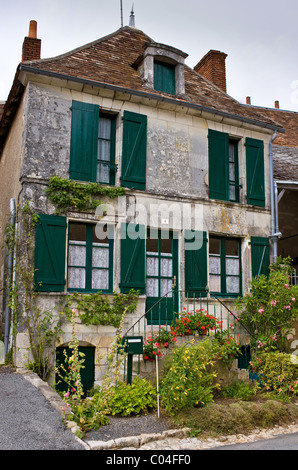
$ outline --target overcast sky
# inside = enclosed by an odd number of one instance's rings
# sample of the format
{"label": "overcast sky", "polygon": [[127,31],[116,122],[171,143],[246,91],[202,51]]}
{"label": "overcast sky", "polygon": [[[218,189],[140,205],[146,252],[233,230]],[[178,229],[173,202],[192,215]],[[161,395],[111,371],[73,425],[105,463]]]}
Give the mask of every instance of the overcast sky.
{"label": "overcast sky", "polygon": [[[252,104],[268,107],[274,107],[274,101],[279,100],[281,109],[298,111],[298,26],[298,0],[284,0],[280,3],[269,0],[250,0],[249,2],[236,0],[122,0],[124,26],[128,25],[131,8],[134,2],[136,27],[156,41],[179,48],[188,54],[186,64],[192,67],[212,48],[229,54],[226,60],[227,78],[227,92],[239,101],[245,104],[246,96],[251,96]],[[21,60],[22,41],[28,34],[30,20],[36,20],[38,24],[37,30],[38,38],[42,40],[41,58],[53,57],[95,40],[113,32],[121,27],[120,0],[0,0],[1,23],[0,36],[0,100],[6,100],[11,87],[17,66]]]}

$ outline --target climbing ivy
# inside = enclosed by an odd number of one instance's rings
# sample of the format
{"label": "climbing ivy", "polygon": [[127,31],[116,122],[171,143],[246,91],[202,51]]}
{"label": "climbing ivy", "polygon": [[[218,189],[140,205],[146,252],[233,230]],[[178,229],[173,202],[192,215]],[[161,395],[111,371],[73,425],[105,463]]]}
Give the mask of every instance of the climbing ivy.
{"label": "climbing ivy", "polygon": [[46,190],[47,195],[51,201],[56,207],[56,213],[60,214],[68,210],[76,210],[82,212],[89,210],[95,210],[97,206],[101,204],[101,200],[97,199],[100,196],[106,196],[112,199],[125,194],[125,188],[103,186],[97,183],[82,183],[53,175],[49,180],[49,185]]}

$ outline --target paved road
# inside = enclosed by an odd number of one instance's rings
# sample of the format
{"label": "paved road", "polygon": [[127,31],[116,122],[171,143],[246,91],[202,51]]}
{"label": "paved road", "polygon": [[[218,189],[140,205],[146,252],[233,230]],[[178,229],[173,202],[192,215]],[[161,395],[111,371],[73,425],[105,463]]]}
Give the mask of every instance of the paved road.
{"label": "paved road", "polygon": [[298,433],[289,434],[283,435],[271,439],[256,441],[258,442],[250,442],[232,445],[221,446],[219,447],[215,447],[211,450],[298,450]]}
{"label": "paved road", "polygon": [[52,407],[40,391],[20,374],[1,372],[0,375],[0,450],[85,450],[84,446],[80,442],[69,429],[65,429],[60,413]]}

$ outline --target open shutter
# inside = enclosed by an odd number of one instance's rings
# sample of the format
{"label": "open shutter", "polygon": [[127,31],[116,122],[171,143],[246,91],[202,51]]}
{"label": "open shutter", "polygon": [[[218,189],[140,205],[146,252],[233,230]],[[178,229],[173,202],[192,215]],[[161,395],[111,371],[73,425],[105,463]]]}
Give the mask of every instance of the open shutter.
{"label": "open shutter", "polygon": [[35,290],[43,292],[59,292],[64,291],[65,283],[65,261],[66,239],[66,218],[61,216],[39,214],[39,222],[36,228],[35,243],[35,273],[34,277],[35,285]]}
{"label": "open shutter", "polygon": [[263,274],[268,276],[268,270],[270,262],[269,239],[264,237],[251,237],[251,250],[252,272],[253,277],[257,276],[258,277]]}
{"label": "open shutter", "polygon": [[247,203],[250,204],[265,207],[265,193],[264,170],[264,142],[258,139],[246,138],[246,160],[247,182]]}
{"label": "open shutter", "polygon": [[123,141],[122,164],[122,168],[121,185],[130,188],[145,190],[146,188],[146,163],[147,141],[147,116],[135,113],[124,111],[123,122]]}
{"label": "open shutter", "polygon": [[226,133],[215,131],[210,129],[208,134],[209,156],[209,198],[227,201],[229,200],[229,135]]}
{"label": "open shutter", "polygon": [[[122,223],[121,228],[121,275],[120,288],[122,293],[126,293],[131,289],[139,290],[140,294],[144,294],[146,285],[145,278],[145,226],[130,223],[128,224]],[[137,237],[137,233],[139,233],[140,237]]]}
{"label": "open shutter", "polygon": [[[186,296],[191,297],[203,297],[207,296],[206,287],[208,283],[207,278],[207,236],[206,232],[193,231],[185,230],[185,286]],[[193,244],[193,249],[189,249]]]}
{"label": "open shutter", "polygon": [[70,153],[70,167],[69,171],[70,175],[70,179],[81,181],[89,181],[96,182],[96,177],[97,153],[98,140],[99,106],[92,104],[75,101],[73,101],[72,106],[71,138]]}

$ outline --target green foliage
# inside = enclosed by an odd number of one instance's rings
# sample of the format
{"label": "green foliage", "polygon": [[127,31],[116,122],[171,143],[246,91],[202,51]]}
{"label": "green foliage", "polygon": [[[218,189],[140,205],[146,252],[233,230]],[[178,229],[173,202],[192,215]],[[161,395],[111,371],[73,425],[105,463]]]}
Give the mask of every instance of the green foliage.
{"label": "green foliage", "polygon": [[240,321],[250,330],[253,336],[251,344],[254,349],[261,349],[267,351],[278,350],[285,351],[288,347],[287,337],[292,326],[292,322],[298,316],[298,293],[297,286],[290,286],[290,277],[293,272],[290,258],[283,259],[278,258],[277,262],[271,265],[268,276],[261,275],[259,278],[254,278],[251,283],[251,292],[243,298],[238,299],[237,308],[242,311],[239,316]]}
{"label": "green foliage", "polygon": [[56,176],[52,176],[49,180],[49,185],[46,191],[47,194],[52,203],[57,207],[57,213],[62,213],[68,210],[75,210],[80,211],[95,210],[97,206],[101,204],[101,201],[97,199],[99,196],[113,198],[120,196],[125,194],[125,188],[101,186],[99,183],[80,183],[76,181]]}
{"label": "green foliage", "polygon": [[77,309],[80,313],[81,322],[87,325],[111,325],[118,328],[124,312],[131,313],[136,309],[139,292],[132,289],[128,294],[125,294],[114,292],[112,304],[108,296],[104,295],[99,291],[95,293],[87,294],[83,294],[75,293],[69,297],[65,308],[65,312],[68,317],[71,317],[72,308],[71,306],[75,301]]}
{"label": "green foliage", "polygon": [[258,378],[262,385],[264,390],[276,393],[282,395],[298,395],[298,364],[294,363],[290,354],[282,352],[276,352],[260,353],[255,357],[251,363],[252,370],[257,373]]}
{"label": "green foliage", "polygon": [[217,358],[221,360],[229,369],[233,360],[241,354],[241,349],[235,338],[230,334],[228,330],[222,330],[224,331],[219,331],[215,333],[213,341],[214,346],[217,350]]}
{"label": "green foliage", "polygon": [[239,399],[245,401],[250,400],[254,396],[255,396],[259,388],[259,386],[257,382],[254,383],[250,381],[241,381],[237,380],[227,385],[222,387],[220,392],[220,396],[224,398],[232,398]]}
{"label": "green foliage", "polygon": [[120,383],[116,386],[111,388],[109,392],[110,396],[109,403],[110,411],[111,415],[115,415],[119,414],[123,416],[135,415],[139,415],[155,408],[157,399],[156,390],[151,383],[144,379],[136,377],[131,385],[123,382]]}
{"label": "green foliage", "polygon": [[160,388],[161,401],[166,411],[173,414],[182,409],[194,406],[204,406],[213,399],[214,378],[216,374],[213,371],[215,355],[214,348],[211,341],[205,340],[196,345],[192,344],[187,344],[181,347],[174,349],[172,355],[167,357],[169,362],[165,369],[165,373]]}

